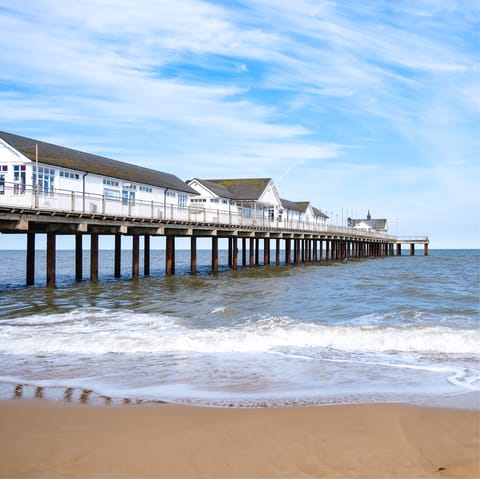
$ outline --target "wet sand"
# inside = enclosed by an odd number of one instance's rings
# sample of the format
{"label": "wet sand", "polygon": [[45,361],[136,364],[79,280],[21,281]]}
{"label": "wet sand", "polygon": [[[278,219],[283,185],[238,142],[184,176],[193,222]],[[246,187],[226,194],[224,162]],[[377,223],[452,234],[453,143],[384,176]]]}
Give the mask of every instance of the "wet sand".
{"label": "wet sand", "polygon": [[33,478],[280,478],[478,478],[480,474],[479,459],[479,411],[422,407],[399,404],[382,404],[289,408],[223,409],[164,405],[94,406],[64,404],[60,402],[18,400],[0,402],[0,478],[28,477]]}

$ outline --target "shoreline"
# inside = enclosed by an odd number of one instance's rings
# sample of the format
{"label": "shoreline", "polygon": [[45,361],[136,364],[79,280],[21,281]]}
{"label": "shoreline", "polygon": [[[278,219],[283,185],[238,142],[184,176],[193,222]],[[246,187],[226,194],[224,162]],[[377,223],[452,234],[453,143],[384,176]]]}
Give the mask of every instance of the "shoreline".
{"label": "shoreline", "polygon": [[116,406],[125,405],[167,405],[192,407],[252,409],[265,407],[269,408],[310,407],[339,406],[361,404],[408,404],[422,406],[459,409],[474,410],[480,411],[480,391],[470,390],[447,394],[427,395],[419,395],[408,398],[403,397],[388,399],[384,398],[373,400],[358,398],[354,401],[345,401],[339,400],[331,401],[332,397],[325,397],[323,402],[321,397],[314,402],[308,399],[292,401],[287,399],[283,400],[259,400],[244,404],[226,401],[216,403],[204,401],[178,402],[162,399],[156,399],[125,397],[113,397],[97,393],[94,390],[78,387],[42,386],[25,383],[0,383],[0,401],[49,401],[55,403],[79,404],[93,406],[112,405]]}
{"label": "shoreline", "polygon": [[59,401],[21,399],[0,401],[0,477],[144,478],[151,477],[180,478],[272,478],[276,477],[381,478],[441,477],[476,478],[480,475],[479,411],[395,403],[362,404],[267,408],[219,408],[165,404],[98,405],[70,404]]}

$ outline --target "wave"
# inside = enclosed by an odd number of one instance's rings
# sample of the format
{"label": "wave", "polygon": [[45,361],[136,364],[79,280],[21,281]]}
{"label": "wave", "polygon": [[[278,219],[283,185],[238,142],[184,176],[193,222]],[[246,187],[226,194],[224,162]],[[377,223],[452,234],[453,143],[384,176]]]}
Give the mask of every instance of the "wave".
{"label": "wave", "polygon": [[294,348],[324,349],[351,352],[396,352],[434,355],[461,355],[478,356],[479,329],[462,329],[445,326],[419,325],[414,324],[389,326],[379,324],[351,323],[340,325],[301,322],[290,318],[273,316],[253,319],[246,319],[232,326],[200,327],[201,320],[195,326],[179,318],[155,314],[141,314],[126,310],[109,310],[97,308],[84,308],[65,313],[45,316],[37,315],[0,321],[0,353],[16,355],[51,354],[165,353],[174,352],[197,353],[265,353]]}

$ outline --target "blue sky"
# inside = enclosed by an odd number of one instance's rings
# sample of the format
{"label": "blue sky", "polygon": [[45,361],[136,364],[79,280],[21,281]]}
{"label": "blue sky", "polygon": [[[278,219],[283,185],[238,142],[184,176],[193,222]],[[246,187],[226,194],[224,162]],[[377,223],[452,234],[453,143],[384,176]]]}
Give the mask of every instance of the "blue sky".
{"label": "blue sky", "polygon": [[0,0],[0,129],[176,174],[179,178],[273,177],[281,196],[294,201],[308,200],[334,218],[363,217],[369,208],[374,217],[388,218],[392,234],[430,236],[432,248],[479,247],[480,120],[479,33],[480,6],[476,0],[380,0],[296,1],[96,0],[32,0],[21,2]]}

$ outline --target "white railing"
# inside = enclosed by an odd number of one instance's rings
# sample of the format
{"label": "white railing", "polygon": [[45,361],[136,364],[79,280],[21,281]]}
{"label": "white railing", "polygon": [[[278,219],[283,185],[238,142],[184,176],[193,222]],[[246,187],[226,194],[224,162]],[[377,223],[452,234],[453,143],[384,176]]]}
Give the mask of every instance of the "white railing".
{"label": "white railing", "polygon": [[329,225],[311,222],[287,219],[270,219],[263,210],[251,210],[251,216],[244,216],[235,211],[227,211],[205,208],[197,204],[185,207],[181,207],[168,203],[149,201],[125,201],[109,198],[102,195],[74,191],[56,190],[51,193],[37,192],[31,188],[24,188],[9,184],[0,185],[0,206],[48,212],[74,213],[84,215],[106,216],[110,217],[182,222],[203,225],[219,225],[233,227],[248,227],[291,232],[304,232],[336,234],[390,240],[397,238],[381,232],[369,232],[347,227]]}
{"label": "white railing", "polygon": [[415,242],[427,242],[428,240],[428,236],[398,236],[396,237],[397,241],[398,241],[402,243]]}

